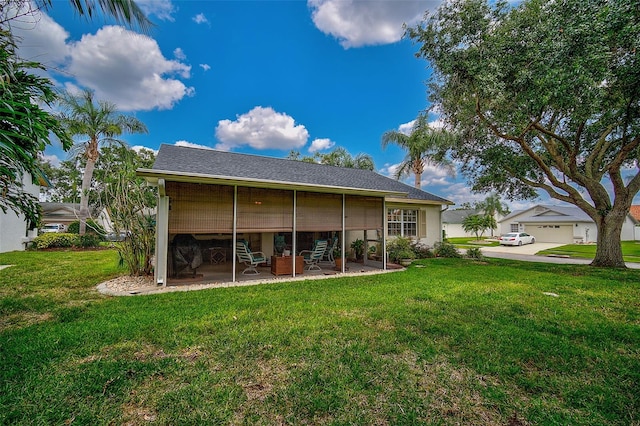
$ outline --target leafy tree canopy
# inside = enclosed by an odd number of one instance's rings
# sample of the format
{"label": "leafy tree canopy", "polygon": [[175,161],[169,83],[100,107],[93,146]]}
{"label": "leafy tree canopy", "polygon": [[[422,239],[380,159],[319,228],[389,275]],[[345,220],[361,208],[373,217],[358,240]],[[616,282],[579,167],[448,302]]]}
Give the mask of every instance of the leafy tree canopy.
{"label": "leafy tree canopy", "polygon": [[36,182],[43,174],[37,164],[37,156],[50,143],[49,134],[54,134],[62,142],[63,148],[68,149],[72,142],[53,115],[46,108],[55,101],[56,95],[51,82],[47,79],[31,74],[32,70],[42,68],[39,63],[20,60],[15,53],[15,44],[10,33],[0,28],[0,208],[4,213],[9,209],[23,215],[34,226],[39,221],[38,199],[23,191],[23,177],[32,176]]}
{"label": "leafy tree canopy", "polygon": [[326,154],[317,152],[312,156],[303,156],[297,151],[293,150],[288,153],[287,159],[313,163],[317,163],[341,167],[371,170],[375,169],[374,161],[370,155],[363,153],[352,156],[344,147],[339,147]]}
{"label": "leafy tree canopy", "polygon": [[435,14],[407,32],[410,37],[421,45],[418,55],[429,61],[434,70],[429,83],[430,100],[442,113],[442,119],[462,137],[450,153],[459,161],[474,190],[485,192],[496,191],[510,199],[532,199],[541,188],[555,199],[577,205],[598,224],[598,250],[593,264],[603,266],[624,266],[620,245],[620,230],[633,198],[640,188],[639,158],[640,150],[640,11],[635,0],[563,0],[530,0],[513,9],[506,1],[453,0],[445,2]]}

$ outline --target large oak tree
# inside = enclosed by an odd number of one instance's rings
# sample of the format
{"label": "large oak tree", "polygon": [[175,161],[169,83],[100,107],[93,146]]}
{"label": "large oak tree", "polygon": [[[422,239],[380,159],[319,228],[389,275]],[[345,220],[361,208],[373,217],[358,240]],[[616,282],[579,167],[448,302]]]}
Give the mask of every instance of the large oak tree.
{"label": "large oak tree", "polygon": [[427,60],[433,69],[429,84],[430,101],[442,111],[442,118],[463,137],[450,153],[463,164],[463,171],[476,191],[496,191],[512,199],[531,199],[537,197],[537,190],[545,190],[552,198],[576,205],[589,215],[598,226],[597,251],[592,266],[624,267],[620,241],[622,226],[633,199],[640,189],[639,157],[640,153],[640,9],[635,0],[529,0],[513,8],[505,2],[490,3],[483,0],[448,0],[434,13],[417,26],[408,29],[408,35],[421,46],[417,55]]}

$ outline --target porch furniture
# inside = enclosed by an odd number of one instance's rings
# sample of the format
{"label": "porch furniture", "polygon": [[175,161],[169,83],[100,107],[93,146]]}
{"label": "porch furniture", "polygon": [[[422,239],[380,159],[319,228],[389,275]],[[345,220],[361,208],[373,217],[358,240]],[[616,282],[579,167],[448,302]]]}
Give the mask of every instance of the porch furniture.
{"label": "porch furniture", "polygon": [[222,247],[212,247],[209,249],[210,253],[210,264],[222,264],[226,263],[227,259],[227,255],[226,251],[227,250]]}
{"label": "porch furniture", "polygon": [[328,241],[324,240],[316,240],[315,244],[312,250],[304,250],[300,252],[300,255],[303,256],[307,271],[308,270],[321,270],[317,263],[322,259],[326,249],[328,245]]}
{"label": "porch furniture", "polygon": [[[293,273],[292,256],[271,256],[271,273],[276,276],[281,275],[292,275]],[[302,256],[295,256],[295,274],[303,274],[304,268],[304,260]]]}
{"label": "porch furniture", "polygon": [[244,263],[247,268],[242,271],[242,275],[251,274],[255,275],[261,273],[255,268],[260,264],[266,262],[266,258],[263,252],[252,252],[248,247],[246,242],[242,241],[238,241],[236,245],[236,255],[239,263]]}
{"label": "porch furniture", "polygon": [[335,266],[334,251],[337,249],[338,239],[337,237],[332,239],[330,244],[328,244],[326,249],[323,255],[322,260],[324,262],[328,262],[333,266]]}

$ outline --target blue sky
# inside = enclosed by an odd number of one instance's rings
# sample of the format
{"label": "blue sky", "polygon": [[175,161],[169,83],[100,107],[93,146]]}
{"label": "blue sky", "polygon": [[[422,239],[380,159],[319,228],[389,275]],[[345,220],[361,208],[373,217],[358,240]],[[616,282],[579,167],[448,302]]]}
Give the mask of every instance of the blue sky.
{"label": "blue sky", "polygon": [[[428,107],[425,83],[429,76],[426,61],[414,57],[418,47],[402,37],[404,23],[412,25],[420,21],[425,11],[436,9],[440,0],[404,1],[297,0],[283,1],[203,1],[147,0],[137,2],[156,25],[148,34],[140,34],[98,17],[91,21],[78,17],[71,9],[67,0],[55,0],[49,11],[13,23],[13,30],[22,37],[21,56],[44,63],[56,84],[71,91],[86,88],[94,90],[97,98],[115,103],[121,111],[138,116],[149,128],[148,135],[126,135],[122,137],[132,146],[142,146],[156,150],[161,143],[188,145],[284,158],[292,148],[307,156],[316,151],[327,152],[339,146],[344,147],[353,155],[363,152],[372,156],[378,172],[389,176],[405,154],[395,146],[382,150],[380,140],[386,130],[407,128],[415,117]],[[445,171],[429,167],[423,177],[423,189],[458,203],[485,199],[485,194],[472,194],[462,178],[448,176]],[[47,158],[54,163],[68,156],[57,145],[46,150]],[[510,203],[512,210],[530,203]]]}

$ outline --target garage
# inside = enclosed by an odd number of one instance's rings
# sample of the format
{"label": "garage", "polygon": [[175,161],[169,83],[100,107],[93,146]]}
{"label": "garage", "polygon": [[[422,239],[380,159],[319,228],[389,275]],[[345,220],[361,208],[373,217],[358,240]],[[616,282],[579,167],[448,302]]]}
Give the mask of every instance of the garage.
{"label": "garage", "polygon": [[559,243],[568,244],[573,243],[573,230],[572,225],[552,225],[530,224],[525,224],[525,231],[535,237],[537,242]]}

